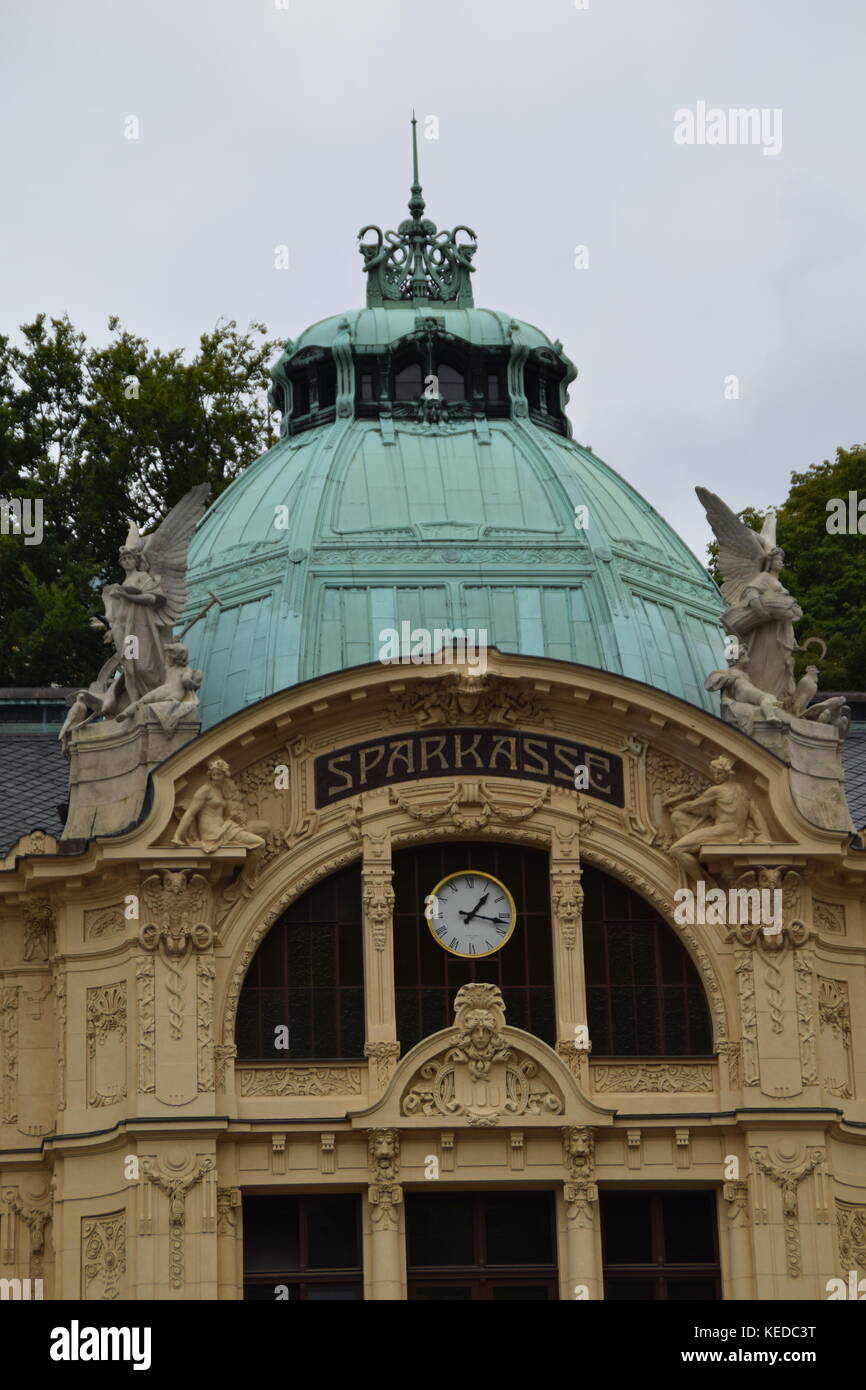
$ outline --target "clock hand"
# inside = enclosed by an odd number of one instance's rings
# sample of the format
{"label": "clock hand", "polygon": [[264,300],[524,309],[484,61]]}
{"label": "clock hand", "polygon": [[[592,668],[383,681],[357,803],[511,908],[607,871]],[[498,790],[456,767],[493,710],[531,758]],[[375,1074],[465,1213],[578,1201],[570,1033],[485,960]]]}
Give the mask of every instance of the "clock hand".
{"label": "clock hand", "polygon": [[466,912],[460,909],[460,915],[464,916],[467,922],[473,917],[477,916],[480,908],[484,905],[490,896],[489,891],[481,896],[475,907],[471,912]]}
{"label": "clock hand", "polygon": [[477,913],[469,914],[462,910],[461,910],[459,915],[463,915],[466,919],[467,925],[470,917],[476,917],[477,919],[495,923],[501,923],[506,922],[509,920],[500,916],[496,917],[488,917]]}

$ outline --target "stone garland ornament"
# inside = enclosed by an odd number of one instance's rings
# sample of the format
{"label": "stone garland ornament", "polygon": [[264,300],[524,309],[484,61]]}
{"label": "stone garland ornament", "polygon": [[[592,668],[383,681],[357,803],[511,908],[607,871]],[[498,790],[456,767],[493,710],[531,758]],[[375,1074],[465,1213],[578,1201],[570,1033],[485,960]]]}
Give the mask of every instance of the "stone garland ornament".
{"label": "stone garland ornament", "polygon": [[447,799],[431,807],[419,807],[397,792],[393,787],[389,788],[389,801],[413,819],[425,824],[433,824],[447,817],[458,830],[465,831],[476,831],[486,827],[493,819],[509,824],[522,824],[536,814],[550,799],[550,786],[536,797],[529,806],[519,809],[509,809],[493,798],[483,783],[474,781],[460,781]]}
{"label": "stone garland ornament", "polygon": [[210,1156],[199,1159],[191,1173],[183,1177],[169,1177],[163,1174],[151,1159],[143,1159],[141,1168],[144,1178],[167,1196],[169,1203],[169,1236],[170,1282],[172,1288],[181,1289],[184,1282],[184,1243],[186,1220],[186,1198],[191,1189],[215,1171],[215,1160]]}
{"label": "stone garland ornament", "polygon": [[799,1167],[776,1167],[768,1161],[760,1150],[752,1150],[752,1161],[759,1172],[769,1178],[782,1190],[782,1207],[787,1267],[790,1278],[799,1278],[802,1272],[799,1221],[798,1187],[806,1178],[820,1169],[824,1155],[819,1149],[811,1151],[806,1161]]}

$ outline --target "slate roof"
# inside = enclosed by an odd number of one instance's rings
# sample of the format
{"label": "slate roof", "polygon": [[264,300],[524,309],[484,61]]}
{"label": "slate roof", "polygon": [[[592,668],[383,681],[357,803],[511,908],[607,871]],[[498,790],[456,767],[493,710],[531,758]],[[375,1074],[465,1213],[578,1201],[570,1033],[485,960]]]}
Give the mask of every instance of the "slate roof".
{"label": "slate roof", "polygon": [[5,855],[22,834],[38,829],[55,836],[62,834],[63,824],[56,807],[68,800],[68,765],[57,738],[56,730],[46,733],[0,734],[0,857]]}
{"label": "slate roof", "polygon": [[846,775],[845,790],[853,822],[858,831],[866,828],[866,727],[853,727],[843,746],[843,761]]}

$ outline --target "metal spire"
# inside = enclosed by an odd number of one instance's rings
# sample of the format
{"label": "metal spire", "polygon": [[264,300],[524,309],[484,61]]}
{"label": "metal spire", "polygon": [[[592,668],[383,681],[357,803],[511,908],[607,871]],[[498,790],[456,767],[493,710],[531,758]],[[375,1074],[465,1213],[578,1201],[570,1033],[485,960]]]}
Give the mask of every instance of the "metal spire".
{"label": "metal spire", "polygon": [[420,220],[425,210],[426,205],[423,196],[419,178],[417,135],[417,122],[414,109],[411,120],[412,130],[413,162],[413,181],[410,200],[408,205],[410,213],[416,221]]}
{"label": "metal spire", "polygon": [[[420,182],[416,115],[413,109],[411,121],[412,132],[413,180],[408,208],[412,219],[402,221],[397,230],[385,233],[377,226],[370,224],[359,232],[360,249],[368,278],[367,303],[371,308],[405,301],[421,305],[431,302],[465,308],[473,306],[471,278],[474,269],[472,262],[478,244],[473,230],[460,223],[453,231],[438,231],[435,223],[424,217],[426,206]],[[469,241],[458,241],[458,233],[465,233]],[[364,240],[368,233],[374,233],[375,241]]]}

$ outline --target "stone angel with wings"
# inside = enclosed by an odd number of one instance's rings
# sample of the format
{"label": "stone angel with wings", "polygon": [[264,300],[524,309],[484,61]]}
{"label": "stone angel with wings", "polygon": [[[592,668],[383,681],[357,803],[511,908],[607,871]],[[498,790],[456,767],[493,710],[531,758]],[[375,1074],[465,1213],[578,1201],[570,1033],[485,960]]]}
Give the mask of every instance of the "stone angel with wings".
{"label": "stone angel with wings", "polygon": [[776,516],[774,510],[768,513],[760,533],[743,523],[718,496],[699,486],[696,490],[719,545],[719,566],[724,578],[721,591],[729,606],[720,619],[726,631],[740,639],[747,657],[748,677],[756,691],[774,697],[783,710],[791,710],[795,694],[794,653],[798,648],[793,625],[803,617],[802,609],[778,578],[784,563],[784,552],[776,544]]}
{"label": "stone angel with wings", "polygon": [[193,533],[206,508],[211,488],[206,482],[190,489],[151,534],[142,536],[135,522],[131,523],[125,544],[118,554],[124,574],[123,582],[107,585],[102,593],[106,619],[104,641],[115,649],[88,691],[78,691],[60,736],[65,749],[74,727],[95,715],[111,719],[172,679],[173,629],[185,606],[187,595],[186,576],[188,548]]}

